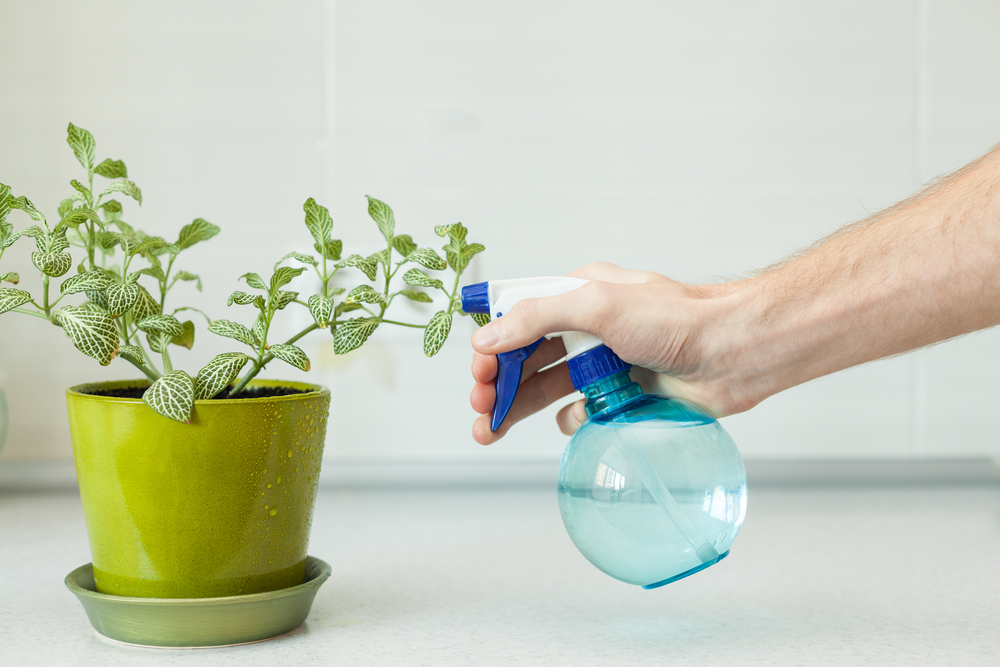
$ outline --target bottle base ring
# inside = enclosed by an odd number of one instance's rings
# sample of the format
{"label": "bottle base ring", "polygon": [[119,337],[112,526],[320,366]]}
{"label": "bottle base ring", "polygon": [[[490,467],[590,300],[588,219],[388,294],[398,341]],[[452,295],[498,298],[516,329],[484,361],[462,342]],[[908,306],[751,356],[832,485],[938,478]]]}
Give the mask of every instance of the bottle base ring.
{"label": "bottle base ring", "polygon": [[682,573],[655,583],[642,586],[643,590],[650,590],[658,588],[685,578],[696,573],[701,571],[722,560],[729,554],[728,550],[712,560],[703,563]]}

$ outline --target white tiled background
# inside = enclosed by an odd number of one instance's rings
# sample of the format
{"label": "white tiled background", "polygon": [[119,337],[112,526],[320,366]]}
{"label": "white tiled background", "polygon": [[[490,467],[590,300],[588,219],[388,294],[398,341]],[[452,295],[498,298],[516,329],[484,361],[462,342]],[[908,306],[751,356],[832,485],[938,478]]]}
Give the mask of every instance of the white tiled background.
{"label": "white tiled background", "polygon": [[[992,1],[682,2],[509,1],[502,3],[384,0],[133,3],[10,0],[0,5],[0,179],[52,214],[79,168],[64,141],[69,120],[94,132],[100,157],[124,158],[146,201],[126,217],[138,226],[173,233],[196,216],[221,225],[223,234],[190,252],[191,267],[212,261],[203,295],[190,291],[192,304],[224,317],[226,297],[244,271],[266,272],[286,250],[309,248],[300,205],[312,195],[334,212],[335,234],[357,252],[373,252],[379,237],[365,210],[365,193],[387,201],[396,211],[397,230],[433,243],[432,225],[462,220],[486,247],[469,279],[559,274],[591,261],[607,260],[689,281],[716,280],[762,268],[833,230],[913,193],[925,180],[962,165],[1000,140],[1000,5]],[[991,331],[831,376],[773,397],[752,412],[724,420],[746,456],[761,458],[892,458],[1000,455],[1000,331]],[[358,355],[335,359],[325,336],[307,339],[313,372],[271,368],[271,375],[326,383],[334,393],[327,458],[334,461],[554,459],[566,444],[548,415],[521,425],[502,444],[483,450],[470,439],[468,322],[460,323],[442,354],[430,361],[419,350],[419,332],[381,330]],[[0,317],[0,382],[12,409],[12,426],[3,459],[65,459],[71,456],[61,392],[73,383],[135,375],[122,361],[104,370],[71,348],[56,328],[10,313]],[[194,370],[226,345],[200,327],[197,348],[177,363]],[[34,275],[21,243],[6,253],[0,269],[19,271],[29,287]]]}

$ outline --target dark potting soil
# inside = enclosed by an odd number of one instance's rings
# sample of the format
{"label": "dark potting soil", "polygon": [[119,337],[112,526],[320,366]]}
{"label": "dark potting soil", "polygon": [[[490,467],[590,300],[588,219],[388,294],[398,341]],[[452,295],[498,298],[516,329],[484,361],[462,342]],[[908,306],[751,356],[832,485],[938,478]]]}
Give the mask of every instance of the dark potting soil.
{"label": "dark potting soil", "polygon": [[[308,393],[307,390],[284,387],[255,386],[243,390],[235,399],[242,399],[272,397]],[[138,386],[103,390],[95,390],[84,392],[90,395],[137,399],[142,397],[148,387]],[[229,397],[230,388],[227,388],[214,397],[214,399],[225,399]]]}

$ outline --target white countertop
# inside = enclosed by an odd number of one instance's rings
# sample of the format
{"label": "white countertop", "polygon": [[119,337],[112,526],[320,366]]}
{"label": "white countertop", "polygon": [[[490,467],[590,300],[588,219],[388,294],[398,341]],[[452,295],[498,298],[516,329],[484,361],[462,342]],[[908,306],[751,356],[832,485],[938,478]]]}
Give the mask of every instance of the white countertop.
{"label": "white countertop", "polygon": [[319,592],[307,623],[299,631],[275,641],[234,648],[193,650],[141,649],[108,644],[96,638],[79,603],[63,584],[64,575],[90,559],[78,495],[68,492],[0,494],[0,661],[5,665],[268,665],[589,665],[1000,665],[1000,487],[915,487],[888,489],[752,489],[745,526],[728,559],[696,576],[651,592],[617,582],[594,569],[576,550],[562,528],[553,490],[320,491],[310,552],[332,564],[334,574]]}

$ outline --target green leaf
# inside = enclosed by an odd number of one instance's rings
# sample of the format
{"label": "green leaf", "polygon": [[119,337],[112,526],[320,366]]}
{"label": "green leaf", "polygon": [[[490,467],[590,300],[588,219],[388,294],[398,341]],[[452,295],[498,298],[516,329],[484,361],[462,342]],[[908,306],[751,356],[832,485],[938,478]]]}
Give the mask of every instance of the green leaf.
{"label": "green leaf", "polygon": [[86,293],[88,300],[91,304],[103,311],[107,311],[107,299],[104,290],[87,290]]}
{"label": "green leaf", "polygon": [[276,269],[271,278],[269,291],[273,294],[281,287],[287,284],[307,270],[303,267],[294,267],[281,266]]}
{"label": "green leaf", "polygon": [[413,242],[410,235],[400,235],[394,237],[392,240],[392,245],[404,258],[417,249],[417,244]]}
{"label": "green leaf", "polygon": [[145,359],[141,348],[135,345],[121,345],[119,351],[119,357],[125,358],[141,364],[145,364]]}
{"label": "green leaf", "polygon": [[251,358],[243,353],[224,353],[217,356],[201,369],[194,381],[195,400],[202,400],[211,399],[233,382],[240,371]]}
{"label": "green leaf", "polygon": [[238,305],[248,305],[253,304],[259,309],[263,309],[266,304],[264,298],[259,295],[253,295],[240,291],[234,291],[230,296],[226,305],[230,306],[235,303]]}
{"label": "green leaf", "polygon": [[254,347],[253,338],[250,331],[244,325],[224,319],[216,319],[208,327],[209,331],[218,335],[234,339]]}
{"label": "green leaf", "polygon": [[122,205],[116,200],[112,199],[101,204],[99,208],[104,210],[106,220],[110,222],[119,220],[122,212]]}
{"label": "green leaf", "polygon": [[435,233],[440,237],[451,236],[452,239],[457,239],[464,242],[468,231],[461,222],[447,225],[439,225],[434,228]]}
{"label": "green leaf", "polygon": [[472,243],[465,247],[465,249],[461,252],[459,265],[459,271],[464,270],[471,260],[473,256],[485,250],[485,246],[478,243]]}
{"label": "green leaf", "polygon": [[376,291],[369,285],[360,285],[351,290],[345,299],[348,302],[376,304],[382,304],[387,302],[387,298],[383,294]]}
{"label": "green leaf", "polygon": [[335,261],[341,259],[342,245],[342,241],[338,240],[329,240],[322,245],[318,243],[314,244],[314,249],[327,259]]}
{"label": "green leaf", "polygon": [[[62,201],[57,209],[58,215],[62,218],[75,207],[77,202],[81,201],[81,199],[77,197],[69,197]],[[2,218],[2,209],[0,209],[0,218]],[[1,202],[0,206],[2,206]]]}
{"label": "green leaf", "polygon": [[135,323],[138,328],[146,332],[161,332],[168,335],[172,338],[184,334],[184,329],[180,322],[172,315],[160,314],[158,315],[151,315],[138,320]]}
{"label": "green leaf", "polygon": [[157,353],[162,353],[168,346],[172,338],[169,334],[162,332],[150,332],[145,336],[152,352]]}
{"label": "green leaf", "polygon": [[307,356],[301,349],[294,345],[286,344],[276,344],[268,347],[268,352],[276,358],[286,362],[304,371],[309,371],[312,366]]}
{"label": "green leaf", "polygon": [[176,245],[182,250],[187,248],[199,242],[207,240],[217,235],[220,231],[219,227],[203,219],[199,218],[182,228]]}
{"label": "green leaf", "polygon": [[18,273],[14,272],[9,272],[4,274],[0,275],[0,282],[8,282],[12,284],[18,284],[20,280]]}
{"label": "green leaf", "polygon": [[452,324],[452,315],[443,310],[435,314],[429,323],[424,333],[424,353],[429,357],[434,356],[441,348],[449,335]]}
{"label": "green leaf", "polygon": [[348,320],[337,325],[334,335],[334,354],[345,354],[361,346],[377,328],[381,321],[377,318],[357,318]]}
{"label": "green leaf", "polygon": [[94,168],[95,173],[110,179],[127,177],[127,170],[126,166],[122,161],[118,160],[106,159]]}
{"label": "green leaf", "polygon": [[137,301],[140,295],[140,289],[138,285],[130,283],[113,283],[105,289],[108,305],[108,311],[112,317],[117,317],[131,310]]}
{"label": "green leaf", "polygon": [[[159,304],[145,288],[140,285],[140,294],[135,304],[132,309],[131,314],[133,321],[137,322],[146,318],[159,315],[161,314],[161,308]],[[90,292],[88,292],[88,298],[90,298]]]}
{"label": "green leaf", "polygon": [[154,277],[158,281],[162,281],[165,277],[161,266],[157,264],[150,267],[147,267],[140,270],[140,273]]}
{"label": "green leaf", "polygon": [[195,390],[193,381],[184,371],[178,370],[164,374],[143,393],[143,400],[148,406],[161,415],[180,422],[189,422],[195,398]]}
{"label": "green leaf", "polygon": [[100,269],[90,271],[75,275],[62,282],[60,289],[60,294],[71,294],[89,290],[104,290],[113,283],[113,279],[111,275]]}
{"label": "green leaf", "polygon": [[395,222],[393,212],[389,206],[382,202],[371,197],[367,197],[368,201],[368,213],[377,224],[381,232],[387,241],[391,241],[394,234]]}
{"label": "green leaf", "polygon": [[175,280],[188,281],[196,281],[196,287],[198,291],[202,291],[202,283],[200,278],[198,275],[184,271],[178,271],[175,275]]}
{"label": "green leaf", "polygon": [[0,288],[0,313],[6,312],[12,309],[31,301],[31,295],[27,292],[22,290],[11,288]]}
{"label": "green leaf", "polygon": [[91,133],[70,123],[68,127],[68,136],[67,141],[82,166],[89,171],[94,167],[96,143]]}
{"label": "green leaf", "polygon": [[12,209],[10,204],[11,196],[11,187],[0,182],[0,224],[4,223],[8,215]]}
{"label": "green leaf", "polygon": [[166,240],[160,237],[147,237],[140,242],[134,249],[131,254],[151,253],[156,250],[170,245]]}
{"label": "green leaf", "polygon": [[142,200],[142,194],[140,189],[133,181],[123,180],[112,182],[101,194],[101,197],[116,192],[120,192],[135,199],[141,206]]}
{"label": "green leaf", "polygon": [[437,288],[443,288],[442,281],[432,278],[425,273],[417,269],[411,269],[404,274],[403,279],[407,285]]}
{"label": "green leaf", "polygon": [[250,287],[267,291],[266,290],[268,289],[262,278],[256,273],[251,272],[240,276],[240,279],[245,279]]}
{"label": "green leaf", "polygon": [[314,257],[296,252],[290,252],[280,259],[275,265],[275,269],[283,262],[288,259],[293,258],[300,262],[314,266],[318,266],[318,262]]}
{"label": "green leaf", "polygon": [[356,310],[360,310],[364,307],[361,304],[344,301],[337,305],[334,311],[334,318],[338,317],[342,314],[352,312]]}
{"label": "green leaf", "polygon": [[333,311],[334,303],[333,299],[320,295],[314,295],[308,298],[308,304],[309,310],[315,321],[321,328],[326,328],[330,320]]}
{"label": "green leaf", "polygon": [[429,303],[433,301],[430,295],[421,291],[408,289],[404,289],[397,293],[406,297],[411,300],[420,302]]}
{"label": "green leaf", "polygon": [[191,349],[193,346],[195,338],[195,327],[192,321],[186,321],[182,323],[183,333],[177,336],[173,336],[170,342],[172,344]]}
{"label": "green leaf", "polygon": [[370,280],[374,280],[377,272],[377,261],[364,258],[359,255],[355,254],[350,256],[345,260],[338,262],[336,268],[352,267],[357,268],[363,272]]}
{"label": "green leaf", "polygon": [[294,301],[298,296],[298,292],[284,291],[279,290],[274,298],[274,306],[277,310],[281,310]]}
{"label": "green leaf", "polygon": [[100,229],[104,229],[104,223],[96,212],[91,209],[85,208],[74,208],[62,215],[62,219],[55,229],[62,227],[70,227],[75,228],[80,224],[89,220],[95,223]]}
{"label": "green leaf", "polygon": [[318,252],[322,252],[321,248],[329,241],[333,225],[332,219],[329,213],[328,209],[318,204],[312,197],[306,200],[303,206],[305,213],[305,223],[310,232],[315,240]]}
{"label": "green leaf", "polygon": [[263,313],[259,313],[251,330],[252,339],[257,347],[260,343],[264,343],[266,348],[265,323],[265,318]]}
{"label": "green leaf", "polygon": [[117,354],[120,342],[117,328],[114,321],[108,313],[97,310],[67,306],[56,312],[55,316],[75,345],[81,352],[98,360],[101,365],[108,365]]}
{"label": "green leaf", "polygon": [[83,197],[85,201],[92,199],[92,194],[89,188],[74,178],[70,183],[72,187],[78,191]]}
{"label": "green leaf", "polygon": [[420,264],[425,267],[434,270],[442,270],[447,268],[447,264],[432,248],[419,248],[408,255],[406,259]]}
{"label": "green leaf", "polygon": [[491,321],[491,316],[487,313],[471,313],[470,315],[477,325],[484,326]]}
{"label": "green leaf", "polygon": [[[34,221],[45,222],[45,216],[24,196],[9,198],[7,202],[11,209],[18,209],[23,211],[29,215]],[[22,235],[29,235],[26,230]]]}
{"label": "green leaf", "polygon": [[60,252],[33,252],[31,255],[32,263],[41,271],[47,275],[55,277],[64,275],[72,266],[72,258],[68,253]]}

